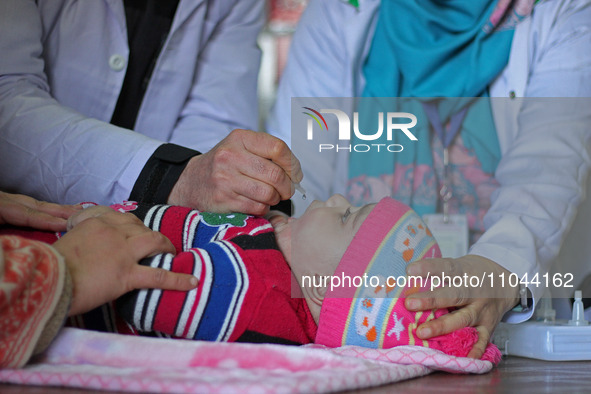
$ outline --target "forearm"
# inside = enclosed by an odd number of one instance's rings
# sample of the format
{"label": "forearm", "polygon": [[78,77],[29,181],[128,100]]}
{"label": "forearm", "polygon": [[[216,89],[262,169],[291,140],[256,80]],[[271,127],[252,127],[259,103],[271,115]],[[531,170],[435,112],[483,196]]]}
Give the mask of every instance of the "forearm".
{"label": "forearm", "polygon": [[142,170],[132,189],[129,199],[135,201],[146,204],[163,204],[168,202],[170,194],[190,160],[191,158],[200,154],[200,152],[173,144],[163,144],[154,152]]}
{"label": "forearm", "polygon": [[[591,134],[588,129],[591,119],[589,99],[525,99],[519,120],[520,134],[499,164],[496,175],[501,187],[493,196],[492,205],[484,220],[487,230],[470,252],[490,259],[521,278],[525,276],[531,279],[537,274],[542,275],[547,272],[555,258],[585,196],[586,183],[590,173],[591,163],[589,148],[591,144]],[[544,290],[544,286],[529,286],[535,299],[539,298]]]}

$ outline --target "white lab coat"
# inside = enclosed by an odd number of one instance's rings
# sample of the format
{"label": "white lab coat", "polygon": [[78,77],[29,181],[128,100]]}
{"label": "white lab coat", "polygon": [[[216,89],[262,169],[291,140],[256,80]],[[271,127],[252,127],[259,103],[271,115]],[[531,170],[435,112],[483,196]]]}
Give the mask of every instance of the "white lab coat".
{"label": "white lab coat", "polygon": [[235,128],[256,128],[258,121],[256,82],[260,59],[256,38],[262,26],[264,2],[257,0],[181,0],[143,100],[133,132],[109,124],[123,83],[129,52],[123,0],[0,0],[0,188],[6,191],[20,192],[45,200],[63,203],[75,203],[86,200],[107,204],[127,199],[142,168],[155,149],[164,142],[171,142],[206,152]]}
{"label": "white lab coat", "polygon": [[[573,223],[579,205],[591,191],[589,178],[591,163],[591,103],[589,99],[565,100],[551,113],[540,114],[536,109],[549,107],[534,101],[520,101],[520,97],[591,97],[591,0],[548,0],[537,4],[532,15],[518,25],[513,40],[509,63],[492,85],[490,91],[492,97],[518,97],[509,103],[510,99],[493,99],[493,111],[503,157],[495,174],[501,186],[492,197],[492,205],[485,218],[486,234],[471,248],[470,253],[487,257],[520,276],[546,270],[555,259],[565,235]],[[291,141],[291,97],[359,97],[364,89],[362,63],[368,53],[379,10],[379,0],[361,0],[358,10],[340,0],[312,0],[295,33],[289,57],[267,127],[270,132],[287,141]],[[311,198],[305,200],[295,199],[297,215],[314,198],[325,199],[334,193],[343,193],[347,178],[347,154],[342,151],[328,156],[330,163],[302,162],[305,179],[302,183]],[[563,252],[563,262],[584,255],[587,261],[578,261],[575,268],[581,272],[574,277],[579,283],[585,271],[591,271],[591,217],[578,218],[570,238],[571,247]],[[521,321],[530,315],[510,313],[505,317],[510,321]],[[323,143],[337,143],[325,139],[336,138],[336,133],[323,133]],[[579,211],[591,213],[591,197]],[[536,286],[528,286],[537,299],[543,290]]]}

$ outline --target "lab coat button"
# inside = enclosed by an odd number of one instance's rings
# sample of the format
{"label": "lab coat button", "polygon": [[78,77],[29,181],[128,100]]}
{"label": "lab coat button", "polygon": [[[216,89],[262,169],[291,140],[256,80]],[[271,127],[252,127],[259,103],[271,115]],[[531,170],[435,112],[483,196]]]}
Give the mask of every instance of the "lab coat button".
{"label": "lab coat button", "polygon": [[124,56],[117,54],[113,55],[109,58],[109,65],[112,70],[116,71],[120,71],[124,69],[126,65],[126,60]]}

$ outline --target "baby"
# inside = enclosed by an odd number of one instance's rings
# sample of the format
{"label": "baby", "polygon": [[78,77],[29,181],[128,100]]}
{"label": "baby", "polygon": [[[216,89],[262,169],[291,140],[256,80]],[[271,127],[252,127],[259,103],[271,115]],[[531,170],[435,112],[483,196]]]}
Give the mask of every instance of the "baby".
{"label": "baby", "polygon": [[[438,246],[425,224],[409,207],[390,198],[361,207],[352,207],[344,197],[336,195],[324,202],[314,201],[300,218],[273,217],[268,220],[241,214],[212,214],[174,206],[137,206],[133,203],[113,207],[137,215],[149,227],[166,235],[173,243],[178,253],[157,255],[143,260],[142,264],[195,275],[199,280],[198,288],[185,292],[151,289],[134,291],[109,304],[74,319],[73,325],[94,329],[131,334],[167,336],[201,340],[301,344],[313,342],[329,346],[356,345],[375,348],[388,348],[401,345],[416,345],[434,348],[455,356],[466,356],[478,338],[475,328],[465,328],[450,334],[423,341],[416,334],[417,325],[449,312],[443,309],[420,313],[406,311],[403,295],[419,289],[394,280],[406,279],[405,266],[413,260],[441,256]],[[490,344],[483,358],[496,362],[500,354]],[[367,286],[360,286],[355,280],[349,284],[344,278],[365,278]],[[346,284],[335,287],[336,280]]]}

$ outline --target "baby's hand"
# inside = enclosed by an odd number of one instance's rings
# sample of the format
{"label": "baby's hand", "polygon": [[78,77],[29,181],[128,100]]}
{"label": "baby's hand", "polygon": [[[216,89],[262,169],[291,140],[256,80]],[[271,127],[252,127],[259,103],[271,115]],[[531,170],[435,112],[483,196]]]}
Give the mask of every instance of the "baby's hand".
{"label": "baby's hand", "polygon": [[272,210],[267,213],[264,217],[270,222],[276,232],[281,231],[282,227],[286,225],[287,224],[290,217],[288,215],[281,211],[276,210]]}

